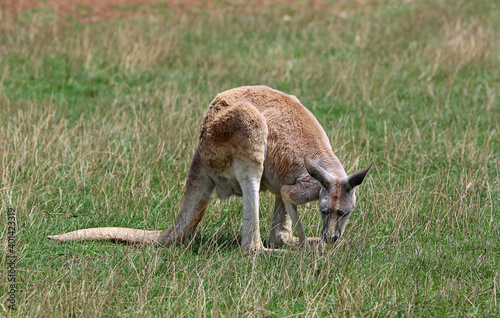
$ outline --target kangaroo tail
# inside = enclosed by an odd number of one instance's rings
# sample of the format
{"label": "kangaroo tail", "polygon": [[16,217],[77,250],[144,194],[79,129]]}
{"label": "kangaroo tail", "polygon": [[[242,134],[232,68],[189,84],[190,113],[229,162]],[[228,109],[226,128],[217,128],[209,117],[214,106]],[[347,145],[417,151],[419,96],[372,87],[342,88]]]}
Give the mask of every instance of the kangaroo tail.
{"label": "kangaroo tail", "polygon": [[78,230],[59,235],[54,235],[48,236],[48,238],[57,242],[70,241],[97,240],[107,240],[125,243],[138,244],[160,244],[165,243],[164,235],[165,231],[152,231],[114,227],[103,227],[101,228],[95,228]]}
{"label": "kangaroo tail", "polygon": [[197,226],[204,214],[210,197],[215,185],[213,181],[203,169],[198,151],[196,151],[191,166],[186,183],[186,187],[180,213],[172,226],[166,230],[152,231],[114,227],[107,227],[78,230],[64,234],[48,236],[48,238],[57,242],[70,241],[97,240],[107,240],[126,243],[137,244],[155,244],[168,245],[174,242],[185,242],[195,230]]}

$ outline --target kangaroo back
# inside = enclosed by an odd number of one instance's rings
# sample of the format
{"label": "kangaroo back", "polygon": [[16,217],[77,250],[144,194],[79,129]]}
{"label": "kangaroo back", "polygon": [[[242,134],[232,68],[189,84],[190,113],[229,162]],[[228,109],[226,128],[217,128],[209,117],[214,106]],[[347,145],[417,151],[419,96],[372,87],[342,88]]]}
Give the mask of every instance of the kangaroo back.
{"label": "kangaroo back", "polygon": [[264,166],[264,181],[272,192],[279,192],[282,185],[294,184],[297,179],[307,173],[304,163],[305,155],[319,162],[340,178],[347,176],[343,166],[333,152],[328,137],[317,120],[309,110],[301,104],[295,96],[289,95],[265,86],[245,86],[226,91],[218,94],[210,106],[209,114],[215,110],[219,111],[237,103],[246,102],[253,105],[264,116],[268,131],[267,148]]}

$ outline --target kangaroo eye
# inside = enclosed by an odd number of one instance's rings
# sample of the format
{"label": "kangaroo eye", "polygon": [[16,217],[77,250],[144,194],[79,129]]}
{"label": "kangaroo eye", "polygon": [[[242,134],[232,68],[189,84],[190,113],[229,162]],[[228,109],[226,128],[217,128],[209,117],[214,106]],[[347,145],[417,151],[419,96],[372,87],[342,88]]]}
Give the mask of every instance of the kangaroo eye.
{"label": "kangaroo eye", "polygon": [[344,211],[340,210],[338,210],[336,211],[337,215],[342,217],[348,215],[348,213]]}

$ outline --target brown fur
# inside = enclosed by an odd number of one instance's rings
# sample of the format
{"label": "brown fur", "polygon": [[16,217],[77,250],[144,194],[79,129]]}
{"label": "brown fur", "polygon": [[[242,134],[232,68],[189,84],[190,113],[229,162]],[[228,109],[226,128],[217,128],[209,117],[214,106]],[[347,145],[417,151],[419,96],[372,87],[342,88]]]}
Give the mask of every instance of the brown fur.
{"label": "brown fur", "polygon": [[[175,241],[185,241],[195,230],[202,218],[214,188],[219,198],[225,198],[231,195],[243,196],[243,221],[242,248],[247,251],[263,250],[259,229],[258,192],[268,190],[277,196],[270,239],[271,246],[299,243],[306,247],[312,242],[320,242],[319,238],[307,239],[297,212],[297,205],[319,199],[323,222],[322,242],[331,243],[341,236],[349,215],[355,204],[355,187],[362,182],[369,168],[348,176],[332,150],[327,136],[313,115],[294,97],[264,86],[246,86],[219,93],[210,105],[201,129],[198,147],[195,152],[186,184],[186,188],[180,212],[172,227],[163,231],[146,231],[122,229],[127,235],[121,235],[120,228],[81,230],[49,237],[55,241],[90,239],[123,239],[134,242],[170,244]],[[292,219],[300,238],[293,238],[291,229]]]}

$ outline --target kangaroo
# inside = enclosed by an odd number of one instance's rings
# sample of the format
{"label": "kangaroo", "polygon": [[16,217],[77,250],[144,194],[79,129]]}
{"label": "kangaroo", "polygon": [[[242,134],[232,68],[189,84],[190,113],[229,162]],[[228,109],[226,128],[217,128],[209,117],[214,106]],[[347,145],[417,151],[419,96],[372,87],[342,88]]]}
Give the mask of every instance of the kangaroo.
{"label": "kangaroo", "polygon": [[[312,113],[295,97],[264,86],[246,86],[225,91],[217,95],[210,105],[202,126],[198,146],[194,154],[188,175],[180,212],[170,228],[165,230],[153,231],[110,227],[79,230],[60,235],[49,236],[53,241],[108,240],[131,243],[152,243],[168,245],[174,242],[184,242],[191,236],[204,215],[209,200],[214,190],[220,200],[234,195],[243,197],[242,241],[241,246],[245,252],[252,253],[271,250],[282,245],[300,245],[306,249],[313,244],[331,244],[341,238],[356,201],[356,187],[362,183],[371,166],[348,176],[339,160],[333,152],[328,137]],[[321,238],[307,238],[296,206],[319,199],[319,209],[323,224]],[[271,191],[275,196],[274,210],[268,248],[264,248],[260,235],[259,220],[259,191]],[[292,222],[299,237],[293,237]]]}

